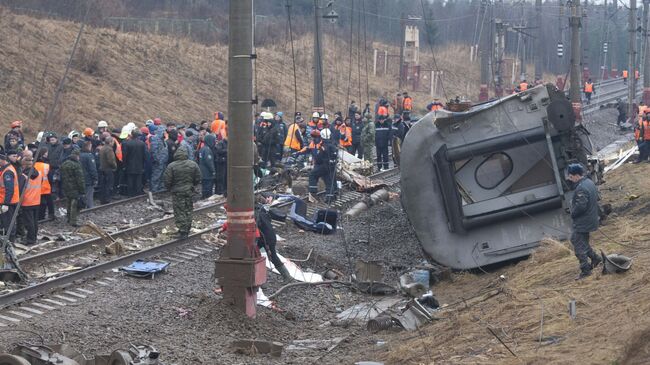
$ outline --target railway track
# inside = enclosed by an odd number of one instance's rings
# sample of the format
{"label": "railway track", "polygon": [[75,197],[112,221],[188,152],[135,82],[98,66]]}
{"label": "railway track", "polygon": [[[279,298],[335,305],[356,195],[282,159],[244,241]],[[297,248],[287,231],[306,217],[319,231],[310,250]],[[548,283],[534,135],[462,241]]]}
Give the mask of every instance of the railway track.
{"label": "railway track", "polygon": [[[213,231],[219,227],[216,222],[219,216],[213,216],[207,215],[224,206],[226,201],[222,200],[194,209],[194,221],[204,221],[215,222],[203,225],[199,230],[192,233],[186,238],[169,238],[164,235],[156,237],[147,245],[135,252],[118,256],[109,257],[101,256],[87,267],[55,276],[42,275],[28,286],[19,289],[0,296],[0,310],[37,298],[59,288],[81,283],[103,275],[108,271],[129,264],[135,260],[155,256],[159,256],[165,253],[171,257],[179,257],[189,259],[216,249],[206,244],[194,244],[203,234]],[[77,259],[85,259],[89,255],[97,255],[98,251],[103,253],[106,242],[106,238],[94,237],[78,243],[19,258],[20,265],[31,275],[37,275],[44,270],[65,266]],[[154,231],[162,226],[173,224],[173,216],[156,220],[136,227],[132,227],[115,233],[110,236],[115,239],[119,238],[124,241],[129,238],[135,239],[148,231]],[[334,208],[339,209],[364,197],[364,193],[353,191],[345,191],[331,206],[323,203],[308,204],[308,213],[313,214],[316,210],[324,208]],[[399,182],[399,171],[396,167],[370,176],[372,180],[379,179],[389,186]],[[73,291],[67,294],[75,296],[84,296],[83,292]],[[185,245],[189,247],[178,253],[171,253]],[[286,224],[285,222],[274,222],[275,227],[280,227]],[[0,313],[0,327],[3,327],[3,315]]]}

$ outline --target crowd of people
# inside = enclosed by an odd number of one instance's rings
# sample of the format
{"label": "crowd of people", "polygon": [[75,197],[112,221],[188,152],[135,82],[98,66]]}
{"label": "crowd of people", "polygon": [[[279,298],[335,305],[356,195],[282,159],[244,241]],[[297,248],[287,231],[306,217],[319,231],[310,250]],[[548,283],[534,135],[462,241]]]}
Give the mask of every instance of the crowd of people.
{"label": "crowd of people", "polygon": [[[119,197],[131,197],[143,194],[145,188],[154,193],[166,190],[172,195],[176,222],[180,236],[187,236],[190,229],[194,186],[201,185],[201,198],[227,194],[228,123],[222,112],[216,112],[214,120],[182,125],[171,122],[163,123],[160,118],[148,119],[140,128],[132,122],[114,130],[106,121],[99,121],[95,127],[62,135],[52,132],[40,132],[33,142],[28,143],[22,131],[22,121],[13,121],[0,149],[0,207],[2,228],[12,242],[20,235],[26,244],[35,244],[39,220],[58,219],[54,203],[58,199],[66,199],[66,222],[74,227],[79,226],[78,215],[80,209],[94,207],[96,197],[100,204],[106,204]],[[261,178],[265,171],[277,166],[295,163],[312,165],[309,175],[309,191],[316,194],[321,178],[326,186],[326,201],[334,200],[338,191],[335,176],[339,148],[373,164],[373,147],[377,158],[376,170],[389,169],[389,149],[395,137],[403,140],[411,122],[412,98],[405,92],[399,94],[391,101],[381,96],[372,111],[368,103],[363,110],[352,100],[346,113],[336,112],[331,119],[326,113],[314,112],[309,120],[305,120],[300,112],[295,113],[293,121],[286,124],[283,112],[272,113],[267,111],[257,114],[254,121],[254,174]],[[19,214],[12,225],[12,220],[19,205]]]}

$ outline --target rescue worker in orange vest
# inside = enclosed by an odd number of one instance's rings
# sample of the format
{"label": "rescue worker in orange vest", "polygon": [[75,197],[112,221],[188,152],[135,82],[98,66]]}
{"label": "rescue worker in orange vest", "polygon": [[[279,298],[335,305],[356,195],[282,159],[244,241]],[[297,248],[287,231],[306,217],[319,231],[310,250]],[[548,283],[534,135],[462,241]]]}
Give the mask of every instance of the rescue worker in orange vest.
{"label": "rescue worker in orange vest", "polygon": [[43,179],[41,187],[40,206],[38,217],[39,220],[44,220],[46,211],[48,214],[48,220],[52,220],[55,218],[54,201],[52,194],[52,188],[50,182],[52,173],[48,160],[48,149],[45,147],[41,147],[37,152],[36,163],[33,165]]}
{"label": "rescue worker in orange vest", "polygon": [[213,133],[218,136],[220,135],[222,130],[225,126],[224,117],[223,113],[219,112],[215,112],[215,119],[212,123],[210,128]]}
{"label": "rescue worker in orange vest", "polygon": [[645,113],[639,120],[638,124],[635,128],[635,138],[638,146],[639,152],[639,158],[633,163],[639,163],[647,160],[650,153],[650,113]]}
{"label": "rescue worker in orange vest", "polygon": [[526,80],[525,79],[519,84],[519,88],[520,92],[526,91],[528,88],[528,84]]}
{"label": "rescue worker in orange vest", "polygon": [[32,168],[34,164],[34,160],[31,151],[25,151],[21,161],[23,174],[19,177],[22,187],[22,201],[19,216],[22,226],[26,229],[25,242],[29,246],[37,243],[38,219],[41,197],[42,185],[44,181],[47,181],[47,177],[43,177],[36,168]]}
{"label": "rescue worker in orange vest", "polygon": [[388,117],[389,113],[388,115],[389,111],[388,108],[386,104],[380,104],[377,110],[377,113],[376,118],[378,119],[381,117]]}
{"label": "rescue worker in orange vest", "polygon": [[585,82],[583,90],[586,98],[587,100],[587,105],[589,105],[591,101],[592,93],[595,94],[595,91],[593,83],[591,79],[589,78],[587,82]]}
{"label": "rescue worker in orange vest", "polygon": [[429,110],[431,112],[443,109],[443,105],[436,97],[433,102],[427,105],[427,110]]}
{"label": "rescue worker in orange vest", "polygon": [[311,138],[311,134],[312,130],[317,130],[318,126],[318,122],[321,115],[317,112],[313,112],[312,117],[308,122],[307,124],[306,131],[306,135]]}
{"label": "rescue worker in orange vest", "polygon": [[347,151],[350,152],[352,144],[352,130],[350,126],[350,122],[349,118],[346,118],[345,122],[339,119],[336,120],[336,128],[339,133],[339,145]]}
{"label": "rescue worker in orange vest", "polygon": [[285,139],[284,144],[285,150],[291,154],[298,152],[304,147],[304,142],[302,134],[305,129],[304,123],[302,123],[297,120],[288,127],[287,135]]}
{"label": "rescue worker in orange vest", "polygon": [[411,97],[409,96],[407,92],[403,92],[403,96],[402,111],[404,113],[408,112],[409,114],[412,110],[413,106],[413,101]]}
{"label": "rescue worker in orange vest", "polygon": [[622,72],[622,76],[624,84],[627,84],[628,72],[628,70],[623,70]]}
{"label": "rescue worker in orange vest", "polygon": [[9,232],[10,224],[19,200],[19,182],[17,172],[13,165],[18,159],[17,151],[7,151],[6,154],[0,154],[0,219],[5,235],[8,235],[10,241],[15,241],[16,227],[16,223],[11,228],[11,232]]}

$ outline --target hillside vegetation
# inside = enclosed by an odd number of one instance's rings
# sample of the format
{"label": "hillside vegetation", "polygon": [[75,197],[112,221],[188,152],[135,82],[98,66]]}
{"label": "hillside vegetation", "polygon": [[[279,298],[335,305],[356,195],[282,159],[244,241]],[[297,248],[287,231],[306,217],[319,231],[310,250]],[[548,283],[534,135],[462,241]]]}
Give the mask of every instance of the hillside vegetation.
{"label": "hillside vegetation", "polygon": [[[53,118],[48,125],[44,125],[45,115],[53,103],[56,88],[63,75],[80,24],[66,21],[44,20],[13,14],[0,7],[0,41],[3,46],[0,50],[0,133],[5,133],[11,120],[25,120],[25,130],[30,136],[43,129],[62,132],[93,125],[102,118],[116,128],[130,121],[140,122],[158,116],[164,120],[193,121],[212,118],[214,111],[227,109],[227,45],[207,46],[176,38],[137,33],[122,33],[103,28],[86,27]],[[329,113],[346,108],[348,96],[361,104],[367,102],[364,50],[362,46],[360,62],[355,49],[352,60],[352,73],[349,68],[349,52],[345,40],[327,36],[324,43],[324,70],[326,106]],[[273,98],[282,110],[293,114],[294,96],[291,49],[282,35],[275,45],[258,49],[257,82],[259,99]],[[459,46],[450,46],[436,51],[438,65],[445,75],[445,90],[448,96],[474,94],[478,84],[478,65],[469,62],[469,48]],[[311,34],[295,39],[298,110],[307,111],[311,109],[312,81]],[[391,76],[368,77],[369,98],[373,101],[383,92],[390,96],[397,91],[397,63],[392,61]],[[430,99],[427,92],[413,93],[416,108],[422,109]],[[423,69],[430,69],[431,55],[422,53]],[[372,74],[372,49],[367,47],[368,73]],[[429,83],[423,79],[423,89]]]}

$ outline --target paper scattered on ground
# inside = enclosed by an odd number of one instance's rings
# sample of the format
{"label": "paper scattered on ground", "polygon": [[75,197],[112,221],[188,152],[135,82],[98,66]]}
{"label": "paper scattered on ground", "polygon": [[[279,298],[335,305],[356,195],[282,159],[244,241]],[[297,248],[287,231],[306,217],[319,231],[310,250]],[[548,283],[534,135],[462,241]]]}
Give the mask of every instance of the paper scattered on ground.
{"label": "paper scattered on ground", "polygon": [[[298,281],[315,283],[316,282],[321,282],[324,280],[320,274],[314,273],[305,272],[297,265],[291,261],[282,256],[283,255],[278,254],[278,256],[287,269],[292,278]],[[266,259],[266,267],[272,271],[277,274],[281,274],[274,267],[269,258],[267,257],[267,253],[262,248],[261,253]]]}

